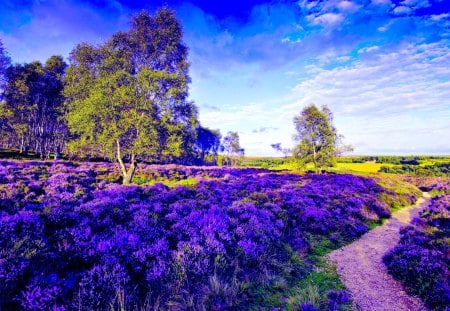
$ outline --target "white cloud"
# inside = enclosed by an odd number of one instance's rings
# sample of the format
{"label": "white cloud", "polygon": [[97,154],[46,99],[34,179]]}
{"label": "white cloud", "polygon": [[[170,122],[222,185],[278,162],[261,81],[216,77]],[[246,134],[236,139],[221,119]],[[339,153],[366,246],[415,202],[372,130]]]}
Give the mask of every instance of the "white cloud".
{"label": "white cloud", "polygon": [[379,49],[379,46],[368,46],[370,47],[366,47],[358,50],[358,53],[370,53],[376,51],[380,50]]}
{"label": "white cloud", "polygon": [[315,7],[318,3],[317,1],[301,0],[303,1],[299,1],[298,4],[300,7],[305,8],[309,10]]}
{"label": "white cloud", "polygon": [[450,14],[448,13],[441,13],[443,14],[435,15],[431,15],[431,19],[434,21],[440,21],[444,19],[446,19],[450,17]]}
{"label": "white cloud", "polygon": [[316,16],[314,15],[310,15],[307,17],[311,24],[314,25],[320,25],[326,27],[333,27],[341,23],[344,19],[344,15],[340,13],[327,13],[320,15]]}
{"label": "white cloud", "polygon": [[361,6],[351,1],[343,0],[345,1],[341,1],[337,4],[337,8],[344,12],[354,12],[358,10]]}
{"label": "white cloud", "polygon": [[415,152],[408,149],[413,143],[417,151],[450,149],[447,138],[450,137],[450,128],[448,124],[450,117],[450,46],[448,40],[436,43],[415,45],[409,43],[394,51],[357,61],[348,66],[325,69],[318,66],[310,67],[311,76],[298,84],[293,91],[299,99],[289,106],[292,112],[295,107],[303,107],[309,104],[328,105],[335,114],[337,126],[346,137],[346,141],[355,145],[355,152],[375,152],[380,153],[399,148],[405,152]]}
{"label": "white cloud", "polygon": [[410,7],[404,6],[398,6],[394,8],[392,12],[393,12],[393,14],[399,15],[408,14],[412,12],[412,9]]}
{"label": "white cloud", "polygon": [[392,5],[392,4],[391,0],[372,0],[371,3],[375,5]]}
{"label": "white cloud", "polygon": [[409,6],[413,6],[416,5],[417,1],[418,0],[405,0],[401,2],[401,5]]}
{"label": "white cloud", "polygon": [[[246,150],[246,154],[253,155],[277,155],[275,151],[270,147],[270,144],[280,142],[283,146],[290,147],[292,144],[292,116],[300,111],[295,108],[293,112],[289,107],[287,111],[283,105],[271,105],[267,102],[264,103],[250,103],[231,108],[225,111],[201,111],[200,116],[200,121],[202,125],[211,128],[219,128],[223,134],[229,131],[238,131],[242,145]],[[255,128],[268,128],[272,129],[265,131],[255,131]]]}
{"label": "white cloud", "polygon": [[431,6],[428,0],[405,0],[400,3],[402,5],[411,7],[415,9],[427,7]]}

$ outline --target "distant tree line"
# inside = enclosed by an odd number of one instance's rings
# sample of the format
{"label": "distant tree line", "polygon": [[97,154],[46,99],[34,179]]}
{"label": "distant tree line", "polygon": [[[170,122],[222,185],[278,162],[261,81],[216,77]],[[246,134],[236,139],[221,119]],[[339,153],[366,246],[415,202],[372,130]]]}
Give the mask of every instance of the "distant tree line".
{"label": "distant tree line", "polygon": [[450,163],[434,163],[436,164],[421,166],[413,164],[407,164],[392,166],[391,167],[387,166],[381,166],[379,172],[395,174],[402,174],[418,176],[431,176],[446,177],[450,177]]}
{"label": "distant tree line", "polygon": [[338,162],[343,163],[359,163],[372,162],[385,164],[406,165],[419,165],[425,162],[432,160],[447,160],[447,157],[443,156],[416,156],[361,156],[343,157],[338,159]]}
{"label": "distant tree line", "polygon": [[98,46],[85,43],[78,44],[71,52],[68,65],[61,56],[52,56],[43,65],[38,61],[26,64],[12,64],[0,41],[0,147],[17,149],[23,154],[33,153],[41,158],[58,157],[63,153],[82,158],[102,157],[117,160],[125,182],[131,180],[138,161],[145,161],[157,163],[216,163],[219,151],[224,152],[229,164],[233,164],[235,157],[243,153],[237,132],[230,132],[222,139],[220,131],[202,127],[198,120],[198,109],[188,98],[189,74],[188,49],[182,40],[182,28],[173,11],[163,7],[153,16],[143,11],[132,17],[128,31],[120,31]]}

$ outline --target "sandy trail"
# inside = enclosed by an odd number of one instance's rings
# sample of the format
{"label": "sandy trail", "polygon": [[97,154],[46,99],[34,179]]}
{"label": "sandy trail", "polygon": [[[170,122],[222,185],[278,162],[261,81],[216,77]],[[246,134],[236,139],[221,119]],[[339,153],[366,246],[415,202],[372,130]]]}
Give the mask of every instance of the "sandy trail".
{"label": "sandy trail", "polygon": [[355,310],[386,311],[406,311],[427,310],[419,298],[410,296],[404,291],[402,285],[391,276],[388,273],[381,259],[387,251],[395,247],[400,238],[399,229],[408,224],[411,220],[415,216],[428,205],[430,198],[429,193],[424,193],[422,198],[419,199],[415,205],[403,209],[392,214],[392,218],[388,220],[385,224],[370,231],[353,243],[332,252],[327,256],[330,260],[336,263],[338,273],[351,294],[355,303]]}

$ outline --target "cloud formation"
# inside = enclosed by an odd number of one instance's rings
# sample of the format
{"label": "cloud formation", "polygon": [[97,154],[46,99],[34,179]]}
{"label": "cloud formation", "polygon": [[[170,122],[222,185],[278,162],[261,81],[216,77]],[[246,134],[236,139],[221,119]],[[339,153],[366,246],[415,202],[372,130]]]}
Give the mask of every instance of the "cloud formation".
{"label": "cloud formation", "polygon": [[[374,49],[370,49],[373,53],[369,57],[356,60],[349,65],[328,69],[318,66],[309,67],[310,75],[293,88],[299,99],[292,107],[305,106],[312,103],[319,105],[324,104],[328,105],[337,117],[338,127],[354,145],[356,152],[364,153],[370,143],[371,152],[379,152],[401,145],[405,152],[433,150],[439,148],[448,152],[450,147],[443,137],[450,137],[450,130],[448,126],[450,118],[450,45],[448,39],[437,42],[416,44],[406,42],[397,49],[384,53]],[[414,143],[415,149],[410,148]]]}
{"label": "cloud formation", "polygon": [[53,54],[62,54],[65,58],[78,42],[98,43],[107,38],[114,32],[127,27],[129,15],[141,9],[153,11],[159,6],[166,4],[174,8],[184,27],[185,40],[190,49],[191,75],[191,98],[199,106],[201,124],[213,128],[218,128],[224,133],[230,130],[238,131],[247,155],[275,155],[270,143],[281,142],[283,146],[292,146],[293,127],[292,119],[304,106],[312,103],[329,105],[334,113],[336,126],[346,137],[346,142],[354,145],[356,153],[450,153],[448,124],[450,119],[450,13],[447,1],[437,0],[271,0],[230,1],[221,3],[199,0],[158,0],[145,3],[128,0],[73,0],[21,1],[5,0],[0,3],[0,37],[15,62],[43,61]]}

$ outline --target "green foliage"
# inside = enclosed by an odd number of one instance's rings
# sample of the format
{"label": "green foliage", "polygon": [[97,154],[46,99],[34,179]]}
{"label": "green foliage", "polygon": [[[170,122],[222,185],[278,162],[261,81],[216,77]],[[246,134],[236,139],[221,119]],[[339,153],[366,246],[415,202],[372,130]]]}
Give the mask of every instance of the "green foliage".
{"label": "green foliage", "polygon": [[250,167],[268,169],[276,170],[280,169],[280,166],[284,165],[293,161],[289,158],[261,158],[249,157],[245,157],[240,161],[239,166],[246,167]]}
{"label": "green foliage", "polygon": [[404,174],[418,176],[435,176],[450,177],[450,162],[446,163],[437,163],[429,165],[421,166],[415,164],[396,166],[390,167],[386,166],[382,166],[379,171],[384,173],[399,174]]}
{"label": "green foliage", "polygon": [[135,184],[142,185],[153,185],[159,183],[163,184],[170,187],[179,186],[191,187],[197,185],[198,183],[199,182],[197,178],[187,178],[179,179],[177,178],[173,179],[169,178],[147,178],[149,177],[143,174],[136,174],[134,177],[133,181]]}
{"label": "green foliage", "polygon": [[[67,81],[65,90],[68,111],[67,118],[69,127],[73,136],[69,146],[70,151],[82,152],[86,155],[98,155],[118,159],[125,184],[130,182],[138,159],[147,161],[162,162],[184,161],[193,155],[197,124],[197,109],[192,103],[187,101],[189,78],[188,74],[187,49],[183,43],[181,26],[171,10],[164,8],[157,11],[155,18],[143,11],[132,18],[129,32],[118,32],[102,45],[96,47],[86,44],[80,44],[72,51],[70,59],[71,64],[67,72]],[[125,168],[124,160],[131,162],[129,168]]]}
{"label": "green foliage", "polygon": [[[301,310],[302,305],[307,304],[313,305],[319,310],[329,310],[329,300],[327,297],[330,291],[335,291],[345,290],[345,286],[340,279],[335,266],[331,264],[322,257],[318,257],[314,262],[314,271],[304,277],[299,278],[290,284],[286,284],[284,289],[281,292],[279,288],[272,293],[266,293],[265,300],[266,305],[278,306],[285,310]],[[337,310],[352,310],[351,300],[346,303],[339,306]],[[297,259],[302,263],[303,259]]]}
{"label": "green foliage", "polygon": [[298,143],[294,150],[294,155],[302,165],[313,162],[316,172],[320,172],[325,167],[333,166],[335,157],[338,152],[338,137],[336,129],[332,123],[332,112],[324,105],[320,111],[316,106],[312,105],[303,109],[299,116],[294,117],[294,124],[296,128],[296,138]]}
{"label": "green foliage", "polygon": [[221,135],[220,130],[213,130],[199,126],[197,129],[197,135],[196,148],[198,149],[202,163],[213,162],[211,163],[216,163],[216,159],[220,146]]}
{"label": "green foliage", "polygon": [[51,152],[57,156],[61,151],[66,137],[67,131],[63,117],[64,112],[63,105],[64,99],[62,93],[66,64],[61,56],[51,56],[43,66],[39,61],[27,64],[18,64],[8,67],[5,73],[6,81],[4,85],[4,96],[5,102],[0,108],[0,129],[3,133],[3,138],[1,142],[9,146],[17,147],[25,154],[30,148],[41,157],[49,157]]}
{"label": "green foliage", "polygon": [[372,157],[360,156],[354,156],[350,157],[340,157],[336,158],[336,162],[339,163],[364,163],[369,161],[373,161],[374,160],[370,158]]}
{"label": "green foliage", "polygon": [[316,261],[318,257],[326,256],[325,255],[341,246],[341,243],[336,242],[332,242],[328,237],[319,236],[315,235],[310,235],[308,238],[308,242],[310,243],[312,251],[312,255],[315,259]]}

